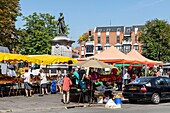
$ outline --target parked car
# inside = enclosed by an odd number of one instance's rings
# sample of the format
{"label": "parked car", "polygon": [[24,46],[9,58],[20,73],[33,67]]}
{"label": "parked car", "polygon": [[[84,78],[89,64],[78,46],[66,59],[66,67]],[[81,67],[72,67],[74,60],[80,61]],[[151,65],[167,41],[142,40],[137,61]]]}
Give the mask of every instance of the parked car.
{"label": "parked car", "polygon": [[129,102],[134,103],[138,101],[139,100],[147,100],[151,101],[156,104],[157,104],[162,100],[166,99],[170,99],[170,78],[166,77],[146,77],[148,78],[144,77],[146,78],[138,78],[133,81],[127,85],[125,85],[123,93],[123,97],[129,99]]}

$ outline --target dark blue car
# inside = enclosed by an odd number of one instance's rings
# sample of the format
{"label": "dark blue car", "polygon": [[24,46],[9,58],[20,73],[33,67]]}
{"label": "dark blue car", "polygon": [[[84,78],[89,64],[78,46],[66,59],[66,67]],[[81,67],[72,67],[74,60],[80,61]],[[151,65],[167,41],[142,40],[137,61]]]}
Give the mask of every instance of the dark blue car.
{"label": "dark blue car", "polygon": [[134,103],[138,101],[139,100],[145,100],[149,101],[148,100],[153,102],[153,103],[157,104],[162,100],[166,99],[170,99],[170,78],[166,77],[147,77],[145,78],[138,78],[133,81],[127,85],[125,85],[123,93],[123,97],[129,99],[129,102]]}

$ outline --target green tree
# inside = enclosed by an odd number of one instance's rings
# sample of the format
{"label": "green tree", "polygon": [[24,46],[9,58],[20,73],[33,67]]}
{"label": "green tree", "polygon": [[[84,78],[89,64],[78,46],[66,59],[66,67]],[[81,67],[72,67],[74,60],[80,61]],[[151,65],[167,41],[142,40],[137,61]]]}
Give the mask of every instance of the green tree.
{"label": "green tree", "polygon": [[143,50],[142,54],[148,58],[155,60],[160,60],[165,62],[169,60],[170,52],[170,26],[167,21],[164,20],[154,19],[155,20],[147,21],[145,25],[143,26],[142,31],[139,36],[139,40],[142,44],[143,42]]}
{"label": "green tree", "polygon": [[[24,17],[24,19],[26,22],[24,26],[25,28],[24,27],[23,31],[27,32],[23,34],[21,39],[19,40],[22,42],[21,46],[20,53],[25,54],[47,54],[51,53],[51,44],[48,42],[52,39],[56,36],[57,36],[58,32],[58,27],[57,25],[58,21],[54,19],[56,18],[47,13],[48,14],[40,14],[42,13],[37,14],[35,11],[33,14],[26,17]],[[69,29],[67,25],[66,31],[67,29],[67,34]]]}
{"label": "green tree", "polygon": [[15,27],[15,23],[17,20],[16,21],[17,16],[21,16],[20,9],[20,7],[19,0],[0,0],[0,45],[9,47],[10,51],[14,46],[12,44],[16,43],[16,36],[18,31],[17,30]]}

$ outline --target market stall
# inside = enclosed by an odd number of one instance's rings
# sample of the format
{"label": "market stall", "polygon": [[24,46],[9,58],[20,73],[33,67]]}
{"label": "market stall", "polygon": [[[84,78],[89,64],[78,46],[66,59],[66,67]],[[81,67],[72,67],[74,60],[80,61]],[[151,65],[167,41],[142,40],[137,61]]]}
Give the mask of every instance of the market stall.
{"label": "market stall", "polygon": [[141,61],[143,61],[138,64],[152,64],[163,65],[163,62],[161,61],[157,61],[151,60],[143,56],[138,52],[134,49],[132,49],[127,55],[127,56],[132,57]]}
{"label": "market stall", "polygon": [[87,60],[91,58],[95,58],[99,60],[100,61],[107,63],[119,63],[126,64],[124,63],[137,64],[142,62],[142,61],[138,59],[131,57],[128,56],[123,53],[117,49],[113,46],[107,49],[108,50],[103,51],[100,53],[95,55],[88,58],[84,58],[78,59],[76,60],[81,61]]}
{"label": "market stall", "polygon": [[[35,59],[31,59],[23,55],[19,54],[2,53],[0,53],[0,62],[3,64],[7,64],[2,66],[6,66],[7,70],[7,71],[4,72],[6,73],[1,73],[1,74],[0,77],[0,86],[1,96],[8,95],[6,96],[14,95],[18,95],[19,93],[20,88],[22,81],[19,77],[14,76],[10,76],[8,75],[12,73],[16,75],[15,70],[15,68],[11,66],[13,66],[13,64],[23,61],[24,62],[29,62],[40,63],[39,60]],[[2,72],[3,70],[2,69],[5,67],[1,67],[1,71]]]}
{"label": "market stall", "polygon": [[144,64],[145,66],[145,76],[147,76],[147,65],[163,65],[163,62],[161,61],[157,61],[151,60],[143,56],[138,52],[134,49],[132,49],[127,55],[127,56],[132,57],[136,59],[143,61],[138,64]]}
{"label": "market stall", "polygon": [[78,60],[69,57],[61,56],[47,55],[29,55],[26,57],[36,59],[40,61],[42,64],[43,62],[43,65],[51,64],[64,63],[68,63],[69,61],[73,61],[71,62],[76,63],[77,61]]}
{"label": "market stall", "polygon": [[[73,64],[74,66],[87,67],[88,67],[90,71],[89,72],[88,77],[88,81],[86,81],[87,83],[87,88],[89,84],[90,86],[90,87],[86,89],[86,94],[90,95],[89,99],[90,103],[94,100],[96,100],[93,98],[98,98],[100,96],[112,95],[113,91],[115,90],[114,87],[114,76],[113,74],[117,75],[116,74],[116,73],[109,74],[105,75],[106,74],[101,74],[95,71],[92,72],[91,69],[96,69],[111,68],[112,70],[112,72],[116,72],[117,68],[112,65],[109,65],[100,61],[95,58],[92,58],[86,61],[80,62]],[[80,92],[81,94],[81,89]],[[116,71],[113,71],[114,70]]]}
{"label": "market stall", "polygon": [[[39,55],[27,56],[19,54],[1,53],[0,54],[0,62],[7,63],[5,64],[11,65],[16,64],[22,61],[22,62],[26,62],[38,64],[42,64],[43,62],[43,65],[51,64],[56,63],[69,63],[67,62],[72,61],[74,63],[78,61],[72,58],[62,56],[44,55]],[[7,92],[9,93],[5,95],[11,95],[11,91],[14,95],[17,95],[19,91],[19,89],[23,89],[23,79],[19,76],[22,75],[24,72],[24,68],[29,68],[30,70],[30,67],[24,67],[23,69],[19,69],[20,73],[15,76],[11,77],[6,73],[0,76],[0,90],[2,97],[6,91]],[[39,92],[39,87],[40,79],[38,75],[36,76],[32,76],[31,81],[34,88],[35,92]],[[50,76],[48,79],[49,83],[51,83],[51,81],[56,79],[56,76],[55,78]],[[15,70],[14,68],[13,72]],[[9,69],[9,66],[8,67]],[[9,90],[6,90],[7,89]]]}

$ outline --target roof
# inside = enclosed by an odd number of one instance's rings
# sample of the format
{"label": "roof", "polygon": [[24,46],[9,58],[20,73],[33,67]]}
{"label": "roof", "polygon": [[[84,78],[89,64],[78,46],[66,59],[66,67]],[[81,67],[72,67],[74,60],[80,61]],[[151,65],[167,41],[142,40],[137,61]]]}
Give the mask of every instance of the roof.
{"label": "roof", "polygon": [[157,61],[151,60],[143,56],[134,49],[132,49],[127,55],[127,56],[132,57],[136,59],[140,59],[139,60],[143,61],[143,63],[148,64],[164,64],[160,61]]}
{"label": "roof", "polygon": [[133,31],[134,32],[136,27],[137,29],[138,27],[138,31],[141,31],[142,26],[145,26],[143,25],[135,25],[133,26],[128,26],[130,27],[124,26],[112,26],[98,27],[95,28],[94,32],[115,32],[120,31],[118,32],[123,32],[126,34],[124,35],[128,35]]}
{"label": "roof", "polygon": [[119,29],[120,32],[124,32],[124,26],[110,26],[108,27],[96,27],[95,33],[96,32],[117,32]]}
{"label": "roof", "polygon": [[[95,57],[93,58],[95,58],[101,61],[105,62],[109,62],[112,63],[110,62],[115,63],[135,63],[133,64],[138,63],[142,62],[141,61],[130,57],[126,55],[117,49],[113,46],[104,51],[100,53],[95,55],[88,58],[85,58],[87,59]],[[79,61],[84,60],[86,59],[84,59],[78,59]]]}

